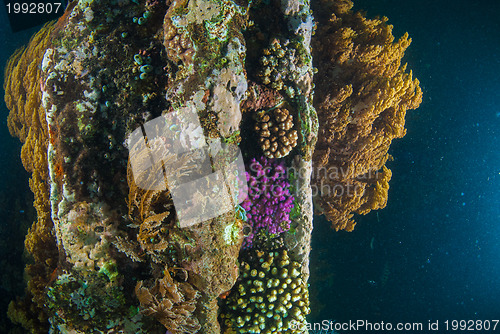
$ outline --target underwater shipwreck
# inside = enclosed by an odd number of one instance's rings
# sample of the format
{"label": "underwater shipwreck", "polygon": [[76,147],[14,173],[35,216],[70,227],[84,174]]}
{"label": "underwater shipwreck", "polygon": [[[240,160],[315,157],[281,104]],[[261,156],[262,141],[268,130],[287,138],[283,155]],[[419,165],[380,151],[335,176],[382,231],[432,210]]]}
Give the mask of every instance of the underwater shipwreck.
{"label": "underwater shipwreck", "polygon": [[391,172],[386,166],[391,140],[405,136],[405,113],[420,106],[423,92],[402,59],[411,41],[407,34],[396,40],[386,18],[369,19],[354,10],[350,0],[283,0],[279,1],[211,0],[74,0],[58,21],[45,24],[26,46],[12,55],[6,67],[4,85],[10,133],[22,141],[21,160],[29,174],[37,216],[25,239],[25,247],[32,259],[26,266],[27,285],[25,294],[9,304],[9,318],[31,333],[303,333],[310,309],[308,288],[310,243],[314,214],[326,216],[334,229],[353,231],[356,216],[386,206]]}

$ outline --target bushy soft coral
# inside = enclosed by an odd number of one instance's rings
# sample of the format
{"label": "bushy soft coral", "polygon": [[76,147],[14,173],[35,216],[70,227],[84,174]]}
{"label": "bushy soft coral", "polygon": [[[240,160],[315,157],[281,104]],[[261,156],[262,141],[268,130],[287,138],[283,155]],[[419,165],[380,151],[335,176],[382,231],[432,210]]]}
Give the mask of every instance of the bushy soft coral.
{"label": "bushy soft coral", "polygon": [[248,223],[252,226],[252,231],[245,240],[243,247],[251,247],[255,236],[260,235],[271,237],[278,235],[290,229],[290,213],[293,207],[294,198],[290,190],[290,184],[287,179],[286,170],[284,164],[272,159],[261,157],[259,160],[253,159],[248,166],[247,178],[248,184],[248,197],[241,205],[247,212]]}

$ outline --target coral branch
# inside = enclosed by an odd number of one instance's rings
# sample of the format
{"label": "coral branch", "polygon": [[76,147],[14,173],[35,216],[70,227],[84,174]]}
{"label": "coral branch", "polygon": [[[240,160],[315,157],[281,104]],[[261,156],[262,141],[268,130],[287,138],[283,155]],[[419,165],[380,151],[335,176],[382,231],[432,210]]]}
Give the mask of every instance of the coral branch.
{"label": "coral branch", "polygon": [[388,184],[392,173],[384,166],[390,157],[387,152],[393,139],[403,137],[406,132],[404,127],[406,111],[418,107],[423,97],[418,80],[412,78],[412,72],[406,72],[406,65],[401,65],[401,60],[411,41],[406,33],[396,43],[392,34],[392,26],[387,24],[387,18],[371,20],[351,11],[352,1],[324,1],[317,4],[324,7],[319,13],[318,29],[313,39],[314,59],[319,72],[315,77],[316,90],[315,105],[320,123],[317,146],[313,159],[315,166],[313,182],[318,192],[315,202],[317,211],[325,214],[335,229],[351,231],[354,227],[353,213],[366,214],[371,210],[386,207]]}
{"label": "coral branch", "polygon": [[[54,22],[47,24],[36,34],[32,38],[27,47],[17,50],[11,57],[6,65],[4,87],[6,105],[10,111],[7,121],[11,135],[18,137],[23,144],[21,151],[21,160],[25,169],[32,174],[29,183],[34,196],[34,204],[38,217],[29,230],[25,240],[26,251],[34,258],[34,264],[27,265],[26,272],[30,278],[28,283],[27,296],[23,300],[10,304],[9,313],[13,321],[22,323],[25,328],[34,331],[48,332],[44,304],[45,287],[49,281],[51,274],[57,266],[58,252],[52,230],[53,224],[50,215],[48,180],[47,149],[48,141],[48,129],[45,117],[45,112],[41,104],[42,93],[40,89],[41,67],[42,59],[45,51],[50,42],[50,36],[54,28]],[[29,321],[19,320],[27,316],[25,312],[38,313],[35,318]]]}

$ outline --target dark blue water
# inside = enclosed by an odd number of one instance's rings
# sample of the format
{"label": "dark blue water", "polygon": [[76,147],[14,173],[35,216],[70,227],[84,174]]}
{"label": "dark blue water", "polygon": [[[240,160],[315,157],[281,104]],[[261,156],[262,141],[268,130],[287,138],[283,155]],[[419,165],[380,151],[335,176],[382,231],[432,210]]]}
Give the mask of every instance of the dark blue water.
{"label": "dark blue water", "polygon": [[390,153],[396,158],[389,165],[393,172],[388,206],[383,210],[361,218],[353,233],[336,233],[329,230],[319,217],[315,222],[312,267],[313,281],[318,287],[314,320],[335,319],[339,322],[362,319],[391,322],[404,321],[421,322],[427,325],[429,320],[441,320],[440,330],[445,328],[442,321],[456,319],[486,320],[500,318],[500,36],[500,1],[434,1],[358,0],[354,8],[366,10],[369,17],[379,15],[389,17],[396,38],[408,31],[413,41],[405,58],[424,91],[424,98],[419,110],[408,112],[406,137],[393,143]]}

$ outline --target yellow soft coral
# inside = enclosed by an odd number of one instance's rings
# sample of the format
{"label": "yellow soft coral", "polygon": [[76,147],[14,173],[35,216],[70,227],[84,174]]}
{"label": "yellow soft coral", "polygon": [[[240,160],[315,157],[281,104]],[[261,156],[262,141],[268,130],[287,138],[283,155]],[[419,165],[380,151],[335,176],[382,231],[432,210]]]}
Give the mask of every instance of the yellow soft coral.
{"label": "yellow soft coral", "polygon": [[365,214],[372,210],[382,208],[386,206],[391,171],[384,165],[390,157],[387,153],[392,140],[405,136],[405,118],[407,109],[416,109],[421,102],[422,94],[418,80],[412,78],[412,71],[406,72],[406,65],[401,65],[401,60],[411,41],[405,33],[396,43],[392,34],[392,26],[387,24],[387,18],[369,20],[360,13],[351,12],[352,2],[347,0],[322,1],[321,6],[329,10],[318,12],[318,28],[313,40],[313,58],[319,71],[315,78],[316,89],[315,104],[320,126],[317,144],[313,159],[316,169],[312,181],[319,193],[315,200],[320,212],[325,214],[335,229],[353,230],[354,226],[353,213]]}
{"label": "yellow soft coral", "polygon": [[[41,63],[46,49],[50,41],[49,37],[54,28],[53,22],[47,24],[36,34],[32,38],[27,47],[17,50],[9,60],[6,66],[4,86],[6,104],[10,111],[8,118],[8,125],[11,135],[18,137],[23,144],[21,151],[21,158],[23,165],[27,171],[32,173],[29,183],[31,189],[34,194],[34,203],[38,217],[29,230],[25,240],[25,248],[34,259],[34,263],[27,266],[26,270],[29,277],[27,298],[12,305],[9,314],[17,314],[16,319],[23,318],[18,315],[28,309],[32,312],[40,312],[38,319],[43,319],[37,323],[32,321],[28,324],[23,324],[33,332],[47,332],[44,323],[46,318],[43,314],[44,300],[44,289],[57,265],[58,252],[52,232],[53,223],[50,216],[48,180],[47,148],[48,144],[48,129],[45,117],[45,113],[41,105],[41,91],[40,87]],[[23,303],[35,303],[31,305],[20,305]]]}

